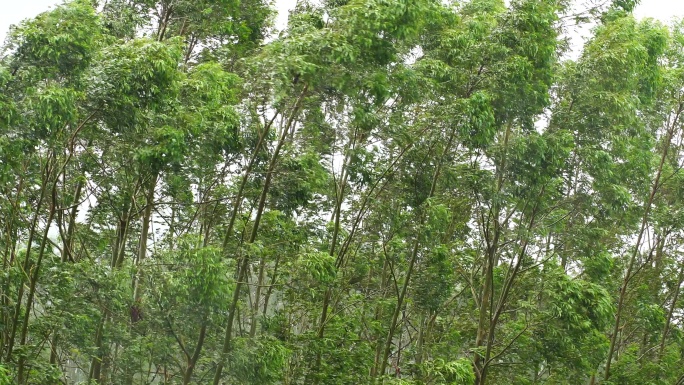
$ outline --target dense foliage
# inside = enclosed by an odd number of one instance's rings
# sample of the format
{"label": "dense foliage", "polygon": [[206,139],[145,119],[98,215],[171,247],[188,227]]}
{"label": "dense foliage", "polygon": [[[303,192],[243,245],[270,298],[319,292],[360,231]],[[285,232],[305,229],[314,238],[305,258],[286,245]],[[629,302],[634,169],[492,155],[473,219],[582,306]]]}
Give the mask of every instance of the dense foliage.
{"label": "dense foliage", "polygon": [[[297,3],[283,32],[273,30],[274,8],[260,0],[74,0],[12,28],[0,60],[0,384],[315,384],[477,385],[492,384],[684,385],[684,158],[684,24],[637,20],[630,14],[635,1],[604,2],[580,12],[567,0],[474,0],[451,3],[437,0],[332,0]],[[592,23],[592,34],[576,60],[567,59],[567,33],[576,23]]]}

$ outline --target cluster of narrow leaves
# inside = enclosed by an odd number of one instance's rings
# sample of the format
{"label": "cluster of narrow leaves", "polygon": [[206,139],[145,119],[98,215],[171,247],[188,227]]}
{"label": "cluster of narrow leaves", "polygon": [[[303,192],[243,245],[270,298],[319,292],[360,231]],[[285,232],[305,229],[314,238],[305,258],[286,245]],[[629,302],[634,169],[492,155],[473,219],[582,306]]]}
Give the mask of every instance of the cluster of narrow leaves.
{"label": "cluster of narrow leaves", "polygon": [[[318,3],[299,1],[282,32],[273,32],[274,9],[261,0],[74,0],[12,28],[0,60],[0,384],[260,384],[303,385],[684,384],[684,174],[684,158],[684,22],[637,21],[629,14],[636,2],[622,0],[599,5],[578,16],[568,0],[328,0]],[[593,21],[592,34],[577,60],[562,60],[567,44],[564,36],[572,21]]]}

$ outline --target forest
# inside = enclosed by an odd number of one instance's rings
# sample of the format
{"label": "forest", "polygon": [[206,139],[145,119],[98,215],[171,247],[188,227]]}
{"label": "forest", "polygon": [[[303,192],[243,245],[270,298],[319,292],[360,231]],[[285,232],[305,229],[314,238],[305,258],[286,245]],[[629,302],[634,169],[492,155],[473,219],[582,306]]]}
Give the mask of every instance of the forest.
{"label": "forest", "polygon": [[[144,384],[259,385],[684,385],[684,22],[636,19],[632,13],[639,0],[596,1],[582,4],[568,0],[299,0],[282,30],[275,29],[276,6],[267,0],[71,0],[12,27],[0,55],[0,385]],[[573,56],[570,35],[584,27],[590,34]]]}

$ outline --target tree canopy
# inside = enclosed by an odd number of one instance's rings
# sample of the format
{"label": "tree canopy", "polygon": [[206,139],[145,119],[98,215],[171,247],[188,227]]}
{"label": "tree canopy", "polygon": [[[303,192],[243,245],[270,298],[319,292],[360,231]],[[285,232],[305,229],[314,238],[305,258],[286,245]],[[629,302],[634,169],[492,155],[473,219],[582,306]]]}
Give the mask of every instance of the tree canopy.
{"label": "tree canopy", "polygon": [[[462,385],[530,384],[684,385],[684,153],[684,21],[637,20],[631,13],[638,1],[599,2],[578,13],[570,0],[352,0],[298,1],[283,31],[274,29],[275,8],[263,0],[72,0],[12,28],[0,54],[0,384],[27,384]],[[576,59],[568,59],[568,31],[587,22],[592,32]]]}

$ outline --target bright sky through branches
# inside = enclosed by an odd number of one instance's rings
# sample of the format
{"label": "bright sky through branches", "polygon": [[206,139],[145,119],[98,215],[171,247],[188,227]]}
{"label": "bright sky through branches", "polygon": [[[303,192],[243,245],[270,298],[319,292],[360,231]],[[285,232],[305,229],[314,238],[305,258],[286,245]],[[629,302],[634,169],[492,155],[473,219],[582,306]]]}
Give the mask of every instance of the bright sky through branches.
{"label": "bright sky through branches", "polygon": [[[0,41],[4,41],[7,32],[11,24],[15,24],[24,19],[33,17],[42,12],[59,3],[54,0],[26,0],[22,1],[8,0],[0,0],[0,30]],[[636,8],[635,15],[640,18],[645,17],[652,17],[666,22],[675,17],[684,17],[684,0],[642,0],[641,4]],[[276,0],[276,4],[279,11],[276,23],[280,28],[286,23],[288,12],[296,4],[296,0]]]}

